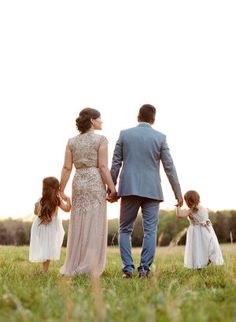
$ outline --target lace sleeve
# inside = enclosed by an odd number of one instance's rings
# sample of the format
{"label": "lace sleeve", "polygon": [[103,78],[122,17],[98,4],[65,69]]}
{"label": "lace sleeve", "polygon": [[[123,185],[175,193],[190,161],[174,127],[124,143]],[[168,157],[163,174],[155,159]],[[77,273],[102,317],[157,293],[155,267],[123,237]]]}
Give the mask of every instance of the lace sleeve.
{"label": "lace sleeve", "polygon": [[70,138],[67,143],[67,145],[69,148],[72,153],[72,148],[73,138]]}
{"label": "lace sleeve", "polygon": [[99,147],[103,145],[107,145],[108,143],[108,141],[106,137],[105,136],[101,136],[99,144]]}

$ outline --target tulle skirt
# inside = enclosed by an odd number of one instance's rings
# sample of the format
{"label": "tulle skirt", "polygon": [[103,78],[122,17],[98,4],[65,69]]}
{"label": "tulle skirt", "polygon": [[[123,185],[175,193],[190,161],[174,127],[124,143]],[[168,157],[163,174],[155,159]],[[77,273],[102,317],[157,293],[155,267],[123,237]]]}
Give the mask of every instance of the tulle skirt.
{"label": "tulle skirt", "polygon": [[72,207],[68,233],[66,256],[65,262],[60,270],[60,274],[69,276],[87,274],[96,276],[100,276],[104,270],[106,258],[107,238],[107,224],[106,201],[106,192],[99,170],[96,168],[82,168],[75,173],[72,188]]}
{"label": "tulle skirt", "polygon": [[197,225],[190,225],[187,232],[185,252],[184,261],[184,266],[188,268],[202,268],[206,266],[211,263],[215,265],[223,265],[224,263],[219,243],[216,235],[212,226],[204,227]]}
{"label": "tulle skirt", "polygon": [[38,217],[36,217],[32,225],[31,230],[30,244],[29,255],[29,260],[32,262],[43,262],[47,260],[60,260],[61,247],[63,242],[64,234],[64,230],[62,225],[62,221],[57,217],[53,217],[51,222],[47,225],[43,224],[40,224],[40,221]]}

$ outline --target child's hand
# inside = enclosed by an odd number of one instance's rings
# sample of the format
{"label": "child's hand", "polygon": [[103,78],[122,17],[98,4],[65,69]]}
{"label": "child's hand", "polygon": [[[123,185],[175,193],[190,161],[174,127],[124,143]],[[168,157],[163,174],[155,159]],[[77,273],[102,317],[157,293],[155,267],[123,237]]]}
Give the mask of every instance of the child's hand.
{"label": "child's hand", "polygon": [[67,201],[69,197],[63,192],[60,192],[60,197],[65,201]]}
{"label": "child's hand", "polygon": [[64,193],[63,198],[61,197],[60,207],[63,211],[68,212],[71,210],[71,202],[70,198],[66,195]]}

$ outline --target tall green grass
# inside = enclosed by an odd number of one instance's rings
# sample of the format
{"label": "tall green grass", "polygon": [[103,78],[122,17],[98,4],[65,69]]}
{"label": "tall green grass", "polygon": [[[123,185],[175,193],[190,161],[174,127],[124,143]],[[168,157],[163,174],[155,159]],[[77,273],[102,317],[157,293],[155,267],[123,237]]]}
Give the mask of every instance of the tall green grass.
{"label": "tall green grass", "polygon": [[[195,322],[216,321],[228,322],[236,321],[236,245],[223,245],[222,247],[225,263],[223,267],[210,266],[202,270],[188,270],[183,267],[183,247],[172,247],[158,248],[154,265],[152,276],[145,280],[140,280],[137,275],[131,280],[125,280],[121,277],[119,252],[117,248],[108,248],[106,270],[100,279],[92,279],[87,276],[79,276],[72,278],[60,277],[59,268],[63,262],[65,254],[65,248],[63,250],[60,262],[53,262],[47,274],[43,273],[41,264],[33,264],[28,262],[28,247],[22,247],[0,246],[0,321],[9,322],[14,321],[84,321],[115,321],[120,322],[125,321],[130,322],[149,321],[191,321]],[[138,267],[140,249],[134,249],[134,255],[135,261]]]}

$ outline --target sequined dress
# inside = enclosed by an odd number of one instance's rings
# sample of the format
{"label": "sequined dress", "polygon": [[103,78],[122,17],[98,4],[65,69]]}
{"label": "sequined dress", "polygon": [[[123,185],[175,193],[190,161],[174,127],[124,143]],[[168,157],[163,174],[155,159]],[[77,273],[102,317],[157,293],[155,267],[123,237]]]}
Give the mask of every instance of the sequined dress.
{"label": "sequined dress", "polygon": [[66,256],[65,262],[60,270],[61,274],[71,276],[78,274],[88,274],[97,276],[101,275],[105,267],[107,240],[107,226],[106,203],[106,192],[104,183],[103,183],[98,165],[98,151],[100,146],[107,143],[107,139],[103,136],[93,133],[84,133],[69,139],[68,144],[72,154],[73,163],[76,170],[72,184],[72,206],[68,234]]}

